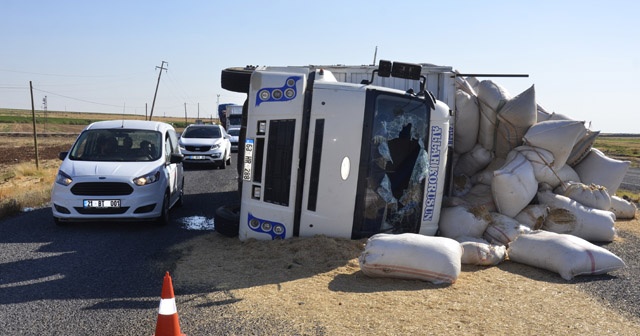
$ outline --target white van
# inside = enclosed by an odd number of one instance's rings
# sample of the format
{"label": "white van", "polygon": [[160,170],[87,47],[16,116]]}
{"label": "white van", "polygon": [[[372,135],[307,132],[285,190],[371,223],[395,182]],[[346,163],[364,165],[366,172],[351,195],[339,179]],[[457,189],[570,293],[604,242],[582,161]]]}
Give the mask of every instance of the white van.
{"label": "white van", "polygon": [[182,205],[184,189],[183,156],[180,151],[175,130],[171,125],[161,122],[133,120],[112,120],[92,123],[83,130],[76,140],[70,151],[60,153],[61,164],[51,192],[51,206],[54,220],[58,225],[71,221],[85,221],[108,220],[118,221],[139,220],[154,220],[160,225],[169,224],[169,209],[176,205]]}

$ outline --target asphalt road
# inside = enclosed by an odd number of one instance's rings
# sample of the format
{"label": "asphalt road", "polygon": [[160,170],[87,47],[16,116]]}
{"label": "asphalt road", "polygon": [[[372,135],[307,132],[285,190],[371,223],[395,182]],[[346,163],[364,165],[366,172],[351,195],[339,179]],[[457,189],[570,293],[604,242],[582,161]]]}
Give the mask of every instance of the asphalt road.
{"label": "asphalt road", "polygon": [[[155,328],[164,274],[173,270],[180,255],[171,252],[171,247],[193,237],[212,232],[204,230],[190,230],[183,224],[191,218],[205,218],[213,222],[215,208],[237,198],[237,185],[234,154],[232,166],[225,169],[188,169],[186,173],[185,205],[171,211],[172,224],[165,227],[156,227],[149,223],[76,223],[60,228],[53,223],[50,208],[45,208],[23,213],[0,222],[0,335],[153,335]],[[181,324],[187,324],[192,335],[218,334],[214,326],[190,325],[198,319],[183,319],[181,313]],[[181,295],[209,293],[211,288],[180,288]],[[209,312],[224,311],[224,304],[218,307],[208,308]]]}
{"label": "asphalt road", "polygon": [[628,190],[630,190],[636,192],[640,192],[640,168],[629,168],[627,172],[621,185],[621,188]]}

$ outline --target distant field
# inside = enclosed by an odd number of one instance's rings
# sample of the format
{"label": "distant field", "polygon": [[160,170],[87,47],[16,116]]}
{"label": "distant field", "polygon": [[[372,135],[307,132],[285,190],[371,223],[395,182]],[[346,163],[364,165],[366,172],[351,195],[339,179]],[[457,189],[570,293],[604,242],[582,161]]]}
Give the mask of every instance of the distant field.
{"label": "distant field", "polygon": [[613,135],[609,135],[605,136],[600,136],[595,140],[594,146],[602,151],[609,156],[624,160],[628,160],[632,162],[632,167],[640,167],[640,135],[617,136]]}
{"label": "distant field", "polygon": [[[36,125],[38,133],[78,133],[88,124],[95,121],[120,119],[145,120],[145,115],[117,114],[82,112],[48,111],[45,115],[44,111],[36,111]],[[640,134],[601,134],[593,145],[609,156],[631,161],[633,167],[640,167]],[[33,128],[32,114],[31,110],[24,110],[0,108],[0,132],[32,132]],[[196,120],[187,120],[183,118],[154,116],[153,120],[171,123],[179,131]],[[206,121],[218,122],[218,118]]]}
{"label": "distant field", "polygon": [[[145,115],[119,114],[80,112],[48,111],[46,113],[42,111],[35,111],[36,125],[38,133],[79,133],[80,130],[92,122],[107,120],[118,120],[122,119],[131,120],[145,120]],[[33,128],[33,118],[31,110],[12,109],[0,108],[0,132],[32,132]],[[172,124],[177,129],[183,129],[187,125],[195,122],[195,119],[189,119],[173,117],[169,117],[153,116],[153,120],[166,122]],[[209,121],[217,122],[219,119],[214,119]]]}

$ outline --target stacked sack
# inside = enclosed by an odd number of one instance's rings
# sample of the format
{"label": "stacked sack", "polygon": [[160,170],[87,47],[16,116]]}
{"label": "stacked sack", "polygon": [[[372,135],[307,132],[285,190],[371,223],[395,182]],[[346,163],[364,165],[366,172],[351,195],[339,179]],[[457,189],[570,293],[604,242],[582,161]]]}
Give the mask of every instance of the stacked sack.
{"label": "stacked sack", "polygon": [[615,236],[614,220],[635,218],[636,206],[614,195],[626,173],[630,162],[610,158],[592,146],[599,133],[589,130],[583,121],[577,121],[556,113],[550,113],[536,103],[534,85],[515,97],[510,95],[504,88],[490,80],[479,81],[474,78],[458,78],[457,83],[454,146],[454,193],[446,200],[439,224],[441,235],[458,241],[464,247],[462,264],[494,265],[506,259],[555,271],[566,279],[583,274],[601,274],[625,266],[621,259],[591,242],[611,242]]}
{"label": "stacked sack", "polygon": [[589,130],[583,121],[577,121],[560,114],[550,113],[536,103],[534,86],[513,97],[504,88],[490,80],[479,81],[474,78],[457,78],[456,82],[456,116],[454,124],[453,193],[443,204],[439,224],[439,238],[409,234],[397,235],[378,234],[370,238],[360,258],[361,269],[367,275],[418,279],[439,283],[454,283],[460,271],[460,264],[494,266],[506,259],[555,272],[568,281],[577,275],[602,274],[624,267],[624,262],[617,256],[592,242],[611,242],[616,235],[614,224],[617,219],[634,219],[637,210],[635,205],[615,195],[631,163],[610,158],[592,146],[600,132]]}

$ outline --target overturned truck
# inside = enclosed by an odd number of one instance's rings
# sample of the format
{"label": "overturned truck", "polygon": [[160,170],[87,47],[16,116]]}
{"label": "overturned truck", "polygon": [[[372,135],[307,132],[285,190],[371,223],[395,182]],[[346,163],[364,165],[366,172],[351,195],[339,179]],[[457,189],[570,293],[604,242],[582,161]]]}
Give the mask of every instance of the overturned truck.
{"label": "overturned truck", "polygon": [[434,235],[437,231],[443,197],[449,193],[452,137],[450,104],[455,104],[455,75],[450,67],[445,67],[381,61],[379,66],[307,66],[230,68],[222,71],[222,88],[248,94],[244,106],[238,160],[240,203],[237,229],[230,221],[216,218],[216,230],[231,235],[239,234],[240,239],[282,239],[298,236],[321,235],[357,239],[383,232]]}

